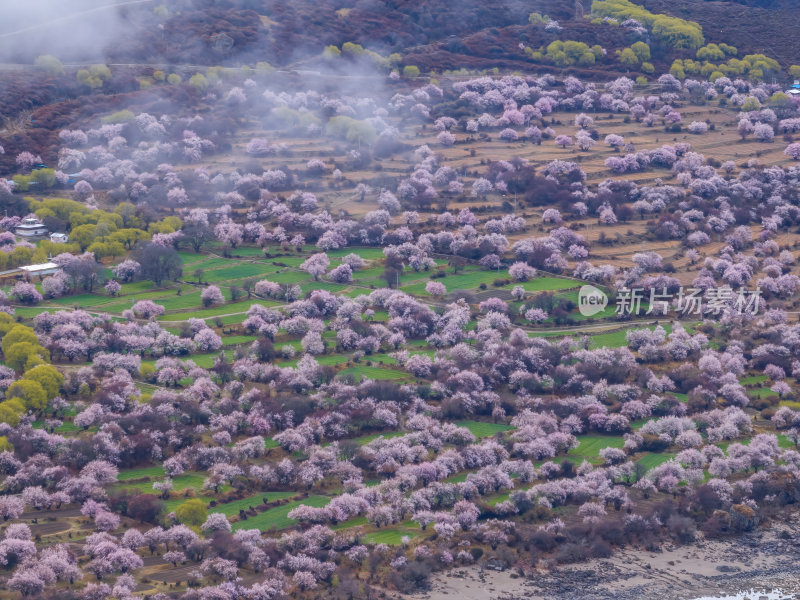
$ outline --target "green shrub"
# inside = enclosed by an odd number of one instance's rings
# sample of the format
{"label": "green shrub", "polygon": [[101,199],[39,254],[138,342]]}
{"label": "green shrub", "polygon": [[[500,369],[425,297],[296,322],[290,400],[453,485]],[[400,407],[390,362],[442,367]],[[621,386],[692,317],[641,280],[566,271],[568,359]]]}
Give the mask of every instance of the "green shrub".
{"label": "green shrub", "polygon": [[104,117],[100,120],[104,123],[108,123],[113,124],[129,122],[135,118],[134,114],[131,110],[123,109],[125,110],[118,111]]}
{"label": "green shrub", "polygon": [[594,16],[603,17],[610,17],[622,21],[632,18],[644,24],[651,32],[654,38],[664,44],[676,49],[693,49],[700,48],[704,43],[702,28],[698,23],[660,14],[656,14],[627,0],[594,0],[591,11]]}

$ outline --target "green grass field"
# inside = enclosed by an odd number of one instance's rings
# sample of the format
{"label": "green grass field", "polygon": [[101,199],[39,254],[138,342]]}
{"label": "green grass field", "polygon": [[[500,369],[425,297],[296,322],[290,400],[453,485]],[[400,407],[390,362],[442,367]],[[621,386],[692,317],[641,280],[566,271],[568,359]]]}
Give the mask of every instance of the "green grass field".
{"label": "green grass field", "polygon": [[298,268],[307,258],[307,256],[281,256],[267,259],[268,263],[280,269],[284,269],[287,267]]}
{"label": "green grass field", "polygon": [[[653,330],[656,326],[651,326],[646,328],[640,327],[631,327],[608,333],[603,333],[591,335],[591,341],[590,348],[595,348],[606,347],[610,348],[623,347],[627,346],[627,342],[626,338],[628,331],[637,331],[643,329]],[[672,324],[668,323],[662,325],[668,336],[672,330]]]}
{"label": "green grass field", "polygon": [[96,294],[80,294],[78,295],[66,296],[49,300],[46,302],[56,306],[71,307],[75,305],[86,308],[92,308],[107,304],[116,300],[114,297]]}
{"label": "green grass field", "polygon": [[370,434],[362,436],[355,438],[351,438],[350,441],[360,445],[365,445],[374,440],[380,437],[383,437],[387,439],[401,436],[407,433],[403,431],[392,431],[390,432],[385,432]]}
{"label": "green grass field", "polygon": [[[384,258],[383,248],[356,248],[348,247],[329,251],[327,253],[330,258],[341,258],[352,253],[356,254],[367,260],[378,260]],[[313,247],[312,252],[316,252],[319,250]]]}
{"label": "green grass field", "polygon": [[389,527],[382,530],[372,532],[365,534],[363,539],[366,543],[373,544],[401,545],[403,537],[413,538],[421,534],[420,530],[415,531],[408,528]]}
{"label": "green grass field", "polygon": [[228,326],[238,324],[243,322],[247,318],[245,313],[240,313],[236,314],[219,317],[202,317],[208,325],[213,327],[216,326],[217,319],[221,324],[223,326]]}
{"label": "green grass field", "polygon": [[359,381],[367,378],[377,380],[387,380],[398,381],[413,378],[409,373],[402,371],[379,367],[373,367],[362,365],[358,365],[339,371],[343,375],[352,375]]}
{"label": "green grass field", "polygon": [[233,530],[250,529],[258,529],[262,531],[279,530],[290,526],[296,523],[295,520],[288,518],[288,513],[295,508],[303,504],[315,507],[324,507],[331,499],[326,496],[310,496],[306,498],[270,509],[253,517],[237,522],[233,524]]}
{"label": "green grass field", "polygon": [[[206,475],[204,472],[187,472],[173,478],[173,492],[181,492],[191,488],[197,491],[201,491]],[[136,477],[132,477],[125,479],[119,479],[120,483],[116,486],[122,489],[135,490],[141,493],[147,493],[151,494],[155,493],[153,489],[153,483],[163,478],[163,476],[155,475],[144,475],[140,477],[151,477],[146,481],[139,481],[129,482],[133,479],[139,479]],[[151,467],[147,467],[141,471],[150,472]],[[140,470],[127,471],[127,473],[135,472]],[[158,471],[152,471],[154,474]]]}
{"label": "green grass field", "polygon": [[[213,353],[201,354],[196,354],[185,357],[181,357],[185,360],[191,360],[197,365],[204,368],[209,368],[213,366],[215,361],[220,354],[220,352],[211,352]],[[142,364],[155,365],[156,359],[142,360]],[[229,359],[233,357],[233,350],[224,350]]]}
{"label": "green grass field", "polygon": [[353,279],[358,282],[370,280],[376,280],[376,281],[380,279],[384,271],[384,267],[375,267],[371,268],[366,268],[358,270],[353,273]]}
{"label": "green grass field", "polygon": [[[65,434],[73,434],[82,431],[82,428],[77,426],[70,422],[63,422],[62,424],[54,429],[54,433]],[[37,420],[32,423],[33,428],[38,429],[43,429],[45,426],[45,422]]]}
{"label": "green grass field", "polygon": [[609,447],[618,448],[622,448],[624,444],[623,436],[583,435],[577,437],[579,443],[578,447],[569,451],[569,455],[587,458],[598,458],[600,450]]}
{"label": "green grass field", "polygon": [[444,483],[462,483],[466,481],[469,472],[462,472],[444,479]]}
{"label": "green grass field", "polygon": [[153,290],[155,285],[150,281],[144,280],[142,281],[130,282],[121,284],[120,296],[141,293]]}
{"label": "green grass field", "polygon": [[318,290],[324,290],[335,294],[339,294],[346,290],[348,286],[327,281],[312,281],[310,282],[301,284],[301,290],[303,294]]}
{"label": "green grass field", "polygon": [[223,336],[222,338],[224,346],[231,346],[241,344],[247,344],[251,343],[257,339],[257,336],[245,335],[240,335],[238,336]]}
{"label": "green grass field", "polygon": [[311,280],[311,278],[306,272],[284,270],[284,271],[270,275],[267,279],[270,281],[283,285],[288,284],[292,285],[306,282]]}
{"label": "green grass field", "polygon": [[362,526],[367,524],[367,519],[363,516],[359,517],[356,517],[344,522],[335,525],[331,527],[332,530],[337,531],[354,527]]}
{"label": "green grass field", "polygon": [[645,467],[648,471],[672,459],[676,456],[675,453],[649,453],[636,462]]}
{"label": "green grass field", "polygon": [[231,250],[230,253],[231,258],[264,258],[264,249],[260,248],[248,247],[238,247],[238,248]]}
{"label": "green grass field", "polygon": [[261,263],[242,263],[231,266],[232,261],[228,261],[227,265],[221,268],[206,271],[203,275],[203,280],[209,282],[216,283],[220,282],[224,283],[251,277],[267,278],[269,274],[277,273],[278,267]]}
{"label": "green grass field", "polygon": [[222,315],[242,314],[242,320],[244,319],[244,315],[252,305],[257,304],[269,307],[274,307],[281,304],[270,300],[255,299],[245,300],[234,303],[228,303],[203,309],[199,301],[199,292],[198,294],[198,302],[190,305],[186,308],[198,308],[196,310],[185,312],[166,314],[159,317],[159,321],[174,321],[178,322],[187,320],[191,318],[207,319]]}
{"label": "green grass field", "polygon": [[[488,287],[495,279],[507,277],[507,273],[502,271],[498,272],[492,271],[476,271],[456,274],[449,273],[445,278],[435,280],[441,282],[446,288],[449,293],[458,290],[468,290],[477,291],[481,283],[485,283]],[[429,276],[425,280],[405,285],[401,285],[401,290],[409,294],[424,296],[428,296],[425,287],[430,279]]]}
{"label": "green grass field", "polygon": [[135,469],[120,471],[117,477],[118,481],[127,481],[144,478],[157,479],[163,478],[165,476],[165,472],[163,466],[158,465],[156,466],[146,467]]}
{"label": "green grass field", "polygon": [[767,381],[768,377],[765,375],[753,375],[751,376],[744,377],[739,380],[740,385],[753,385],[763,383]]}
{"label": "green grass field", "polygon": [[581,286],[580,282],[574,280],[551,277],[538,277],[525,282],[512,284],[519,285],[524,289],[529,292],[553,291],[570,289]]}
{"label": "green grass field", "polygon": [[513,427],[509,425],[474,421],[461,421],[454,423],[461,427],[465,427],[471,431],[475,437],[479,439],[493,436],[497,433],[507,431],[513,429]]}
{"label": "green grass field", "polygon": [[237,516],[241,510],[247,510],[251,507],[255,507],[264,503],[264,498],[268,502],[273,502],[298,495],[297,492],[288,491],[286,492],[265,492],[253,495],[242,499],[220,504],[208,508],[208,513],[221,513],[228,517]]}

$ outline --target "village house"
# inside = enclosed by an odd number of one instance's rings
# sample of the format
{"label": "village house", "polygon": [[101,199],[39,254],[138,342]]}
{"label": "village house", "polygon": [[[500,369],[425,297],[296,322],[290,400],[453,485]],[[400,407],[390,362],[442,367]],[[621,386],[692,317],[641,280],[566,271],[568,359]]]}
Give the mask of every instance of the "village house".
{"label": "village house", "polygon": [[22,220],[22,222],[15,229],[15,234],[24,237],[31,237],[46,236],[48,233],[48,228],[37,218],[33,217],[29,217]]}

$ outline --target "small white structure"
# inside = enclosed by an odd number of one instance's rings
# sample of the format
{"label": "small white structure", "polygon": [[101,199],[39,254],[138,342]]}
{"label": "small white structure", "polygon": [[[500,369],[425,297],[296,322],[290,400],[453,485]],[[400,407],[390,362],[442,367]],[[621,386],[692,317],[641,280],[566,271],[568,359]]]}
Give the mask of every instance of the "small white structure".
{"label": "small white structure", "polygon": [[800,80],[795,80],[793,84],[786,92],[786,94],[796,96],[796,95],[800,95]]}
{"label": "small white structure", "polygon": [[44,224],[37,218],[30,217],[22,220],[21,224],[16,227],[15,230],[16,235],[28,237],[44,236],[48,234],[48,230]]}
{"label": "small white structure", "polygon": [[51,262],[39,264],[19,267],[21,268],[19,269],[31,277],[36,277],[34,276],[42,277],[55,274],[62,268],[55,263]]}
{"label": "small white structure", "polygon": [[54,243],[59,243],[59,244],[68,242],[68,235],[65,233],[52,233],[50,236],[50,241]]}

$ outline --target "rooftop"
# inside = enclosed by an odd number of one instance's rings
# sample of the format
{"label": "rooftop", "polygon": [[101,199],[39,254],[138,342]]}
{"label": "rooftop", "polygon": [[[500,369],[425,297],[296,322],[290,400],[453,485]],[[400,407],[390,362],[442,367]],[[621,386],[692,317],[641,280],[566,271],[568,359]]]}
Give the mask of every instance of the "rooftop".
{"label": "rooftop", "polygon": [[56,263],[50,262],[45,263],[25,266],[21,266],[20,269],[30,273],[35,273],[41,271],[56,269],[61,268]]}

